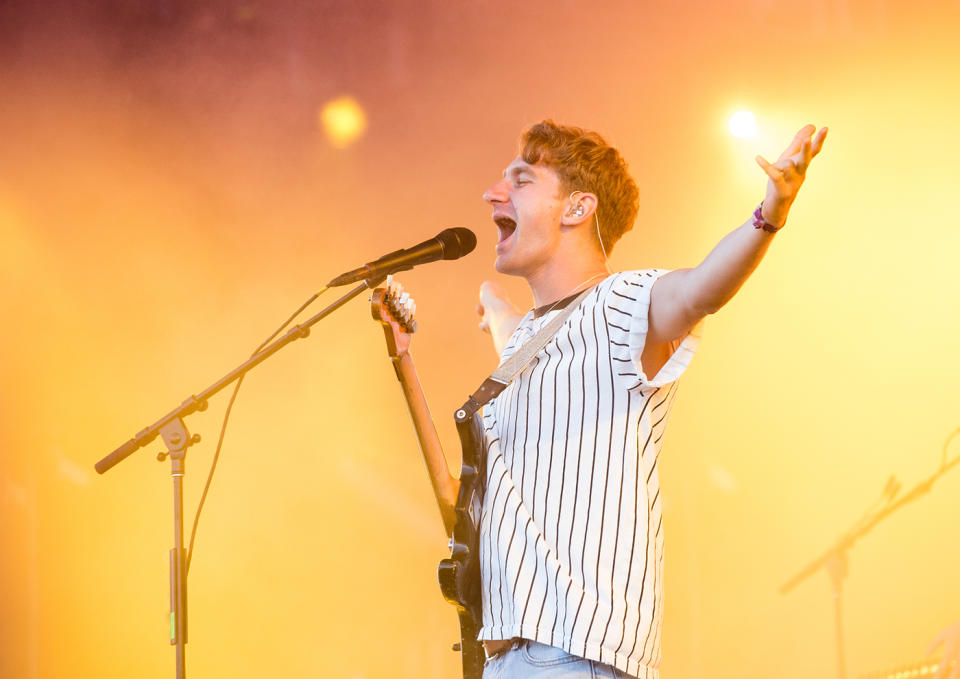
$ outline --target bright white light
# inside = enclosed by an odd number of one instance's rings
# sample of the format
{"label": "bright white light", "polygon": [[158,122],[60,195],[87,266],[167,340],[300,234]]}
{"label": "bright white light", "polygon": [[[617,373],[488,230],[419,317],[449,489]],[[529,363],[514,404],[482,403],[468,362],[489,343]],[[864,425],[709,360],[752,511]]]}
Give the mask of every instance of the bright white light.
{"label": "bright white light", "polygon": [[741,138],[754,137],[757,130],[756,118],[750,111],[742,110],[733,114],[729,121],[729,130],[732,135]]}
{"label": "bright white light", "polygon": [[345,148],[358,139],[365,132],[367,124],[365,112],[356,100],[348,96],[342,96],[326,103],[318,114],[320,126],[324,129],[332,145],[338,148]]}

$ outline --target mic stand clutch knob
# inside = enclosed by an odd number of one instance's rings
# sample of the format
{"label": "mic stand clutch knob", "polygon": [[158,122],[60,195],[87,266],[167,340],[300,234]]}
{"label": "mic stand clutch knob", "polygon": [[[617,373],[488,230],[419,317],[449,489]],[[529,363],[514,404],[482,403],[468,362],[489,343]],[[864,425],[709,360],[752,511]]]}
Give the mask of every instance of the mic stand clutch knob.
{"label": "mic stand clutch knob", "polygon": [[[169,454],[169,451],[161,451],[156,454],[156,459],[161,462],[165,461]],[[200,434],[193,434],[190,440],[188,445],[193,445],[199,443],[202,439]]]}

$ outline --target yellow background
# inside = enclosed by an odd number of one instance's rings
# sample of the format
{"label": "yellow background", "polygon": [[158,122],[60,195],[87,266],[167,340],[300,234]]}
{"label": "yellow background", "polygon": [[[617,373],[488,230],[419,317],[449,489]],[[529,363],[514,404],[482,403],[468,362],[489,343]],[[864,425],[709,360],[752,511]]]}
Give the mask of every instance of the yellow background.
{"label": "yellow background", "polygon": [[[169,464],[156,462],[157,442],[100,477],[92,465],[139,430],[240,363],[301,302],[333,275],[456,225],[477,231],[478,250],[461,261],[430,264],[400,277],[418,301],[420,329],[412,349],[452,464],[459,460],[451,412],[495,365],[493,349],[475,327],[475,291],[491,275],[496,231],[479,196],[513,157],[522,127],[545,117],[598,129],[623,151],[642,191],[639,220],[611,257],[617,269],[694,266],[721,236],[745,220],[762,196],[765,180],[752,155],[774,158],[803,123],[831,126],[785,231],[744,291],[706,325],[704,341],[683,384],[662,459],[667,560],[664,679],[835,676],[833,608],[828,575],[821,570],[784,596],[777,588],[854,524],[894,474],[906,490],[937,469],[944,439],[960,425],[959,178],[960,3],[818,0],[794,6],[765,0],[669,3],[489,0],[482,2],[144,2],[0,4],[0,381],[0,677],[170,677],[174,655],[167,641],[167,552],[173,542]],[[188,674],[203,677],[457,677],[456,617],[435,586],[435,563],[446,554],[445,539],[381,334],[361,298],[246,378],[200,526],[190,578]],[[846,652],[851,677],[919,658],[937,631],[960,616],[960,472],[954,472],[852,547],[844,593]],[[224,392],[187,424],[204,439],[187,457],[186,522],[189,531],[227,398]],[[324,102],[349,95],[366,111],[366,132],[347,148],[335,148],[317,123]],[[752,109],[761,131],[755,139],[734,139],[725,128],[730,114]],[[507,281],[515,300],[530,304],[521,281]]]}

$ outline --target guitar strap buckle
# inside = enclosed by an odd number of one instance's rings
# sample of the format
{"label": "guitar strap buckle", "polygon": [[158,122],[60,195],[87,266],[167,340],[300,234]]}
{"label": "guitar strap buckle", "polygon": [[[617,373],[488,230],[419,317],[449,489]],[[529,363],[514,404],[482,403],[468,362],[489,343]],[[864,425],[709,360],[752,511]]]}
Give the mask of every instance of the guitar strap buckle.
{"label": "guitar strap buckle", "polygon": [[481,385],[455,413],[455,420],[458,422],[464,422],[468,420],[490,401],[501,393],[508,385],[501,382],[490,376]]}

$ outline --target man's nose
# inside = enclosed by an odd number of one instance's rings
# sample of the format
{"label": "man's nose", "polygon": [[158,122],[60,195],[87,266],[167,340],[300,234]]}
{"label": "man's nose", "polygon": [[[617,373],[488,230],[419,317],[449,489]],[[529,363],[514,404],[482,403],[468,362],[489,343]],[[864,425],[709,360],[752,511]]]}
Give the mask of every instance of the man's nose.
{"label": "man's nose", "polygon": [[492,204],[506,201],[508,193],[508,184],[506,178],[492,185],[483,193],[482,197],[485,202]]}

